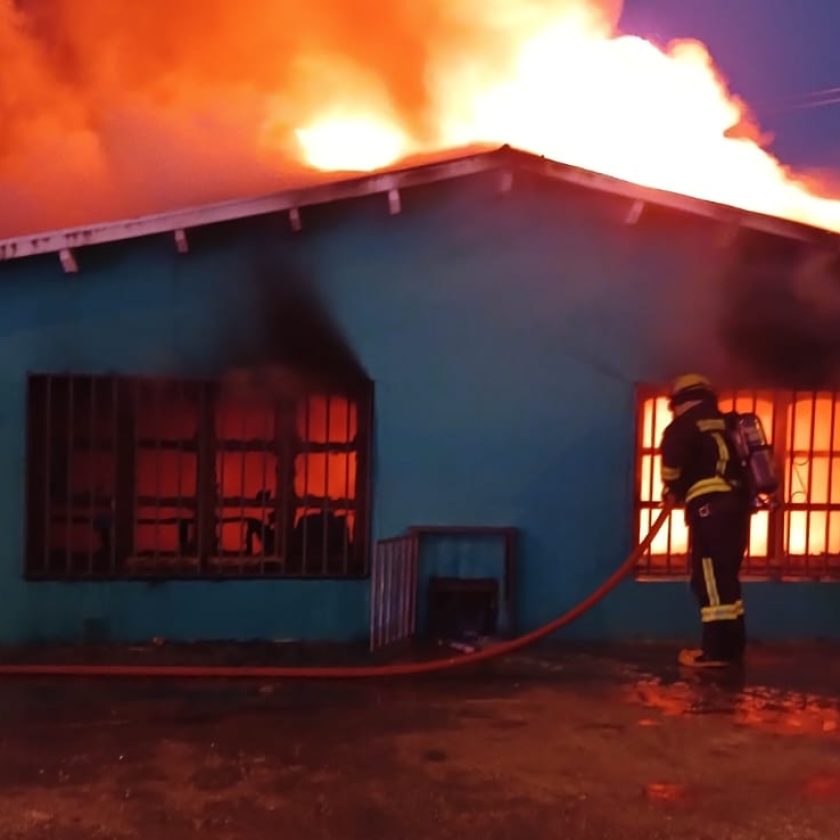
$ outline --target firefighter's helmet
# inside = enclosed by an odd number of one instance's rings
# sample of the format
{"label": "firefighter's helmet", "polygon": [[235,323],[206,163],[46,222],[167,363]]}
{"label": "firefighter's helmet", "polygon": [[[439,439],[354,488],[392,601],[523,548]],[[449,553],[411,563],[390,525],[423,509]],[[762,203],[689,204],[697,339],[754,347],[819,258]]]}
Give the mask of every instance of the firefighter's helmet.
{"label": "firefighter's helmet", "polygon": [[690,401],[715,398],[716,394],[709,380],[704,376],[697,374],[685,374],[675,379],[672,384],[670,395],[670,404],[671,408]]}

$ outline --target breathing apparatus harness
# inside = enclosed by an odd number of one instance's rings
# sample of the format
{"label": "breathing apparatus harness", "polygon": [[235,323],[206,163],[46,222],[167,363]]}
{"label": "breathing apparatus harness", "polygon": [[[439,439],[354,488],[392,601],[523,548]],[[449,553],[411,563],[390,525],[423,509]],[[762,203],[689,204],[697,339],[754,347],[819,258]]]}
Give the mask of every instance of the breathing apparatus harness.
{"label": "breathing apparatus harness", "polygon": [[740,413],[732,411],[724,415],[728,439],[745,475],[752,508],[756,510],[767,509],[775,509],[779,504],[777,496],[780,485],[779,470],[771,448],[768,443],[760,418],[754,413]]}
{"label": "breathing apparatus harness", "polygon": [[[753,412],[742,413],[734,411],[723,414],[727,439],[743,475],[752,511],[772,509],[778,507],[777,495],[781,484],[778,467],[759,416]],[[716,401],[716,395],[708,379],[696,374],[687,374],[677,379],[673,384],[670,401],[671,411],[683,403],[712,398]]]}

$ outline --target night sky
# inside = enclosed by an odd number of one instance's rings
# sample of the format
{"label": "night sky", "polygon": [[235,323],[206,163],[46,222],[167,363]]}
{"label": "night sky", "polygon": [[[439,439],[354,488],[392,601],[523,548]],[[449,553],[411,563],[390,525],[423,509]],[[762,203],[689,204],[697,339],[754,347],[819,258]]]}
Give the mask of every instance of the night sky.
{"label": "night sky", "polygon": [[804,97],[814,91],[840,87],[840,0],[625,0],[621,26],[623,31],[644,36],[660,43],[683,37],[697,38],[707,44],[718,66],[729,80],[732,90],[751,104],[763,128],[775,136],[771,148],[784,162],[805,168],[832,167],[840,172],[840,89],[835,103],[824,107],[802,108]]}

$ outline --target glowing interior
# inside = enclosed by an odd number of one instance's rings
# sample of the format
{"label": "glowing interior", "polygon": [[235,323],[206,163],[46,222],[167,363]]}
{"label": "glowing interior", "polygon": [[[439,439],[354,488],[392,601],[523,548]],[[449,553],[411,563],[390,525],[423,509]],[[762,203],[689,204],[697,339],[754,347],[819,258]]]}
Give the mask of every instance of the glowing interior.
{"label": "glowing interior", "polygon": [[[784,414],[786,447],[782,516],[784,553],[796,564],[811,556],[840,555],[840,400],[834,394],[820,393],[789,399]],[[657,451],[663,431],[671,419],[666,397],[647,398],[642,405],[638,493],[641,504],[639,540],[648,532],[663,491],[660,475],[661,459]],[[684,556],[688,548],[688,537],[683,511],[675,511],[653,542],[650,561],[655,568],[667,565],[670,558]],[[722,411],[754,412],[760,417],[769,441],[772,443],[776,419],[773,394],[750,394],[726,395],[720,402]],[[770,553],[771,516],[766,510],[752,516],[747,566],[752,558],[767,559]]]}

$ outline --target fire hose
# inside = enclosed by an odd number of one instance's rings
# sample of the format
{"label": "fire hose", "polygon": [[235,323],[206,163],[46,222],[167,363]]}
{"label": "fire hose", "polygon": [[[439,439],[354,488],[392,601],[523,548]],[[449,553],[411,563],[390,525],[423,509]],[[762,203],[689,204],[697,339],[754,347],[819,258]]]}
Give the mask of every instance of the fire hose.
{"label": "fire hose", "polygon": [[666,502],[644,539],[638,544],[618,569],[586,598],[560,616],[537,628],[514,639],[503,641],[464,655],[423,661],[365,666],[294,667],[288,666],[238,666],[79,664],[0,664],[0,676],[42,676],[136,678],[172,678],[319,679],[323,680],[422,675],[475,664],[513,653],[539,641],[574,621],[600,601],[635,568],[671,512],[672,503]]}

